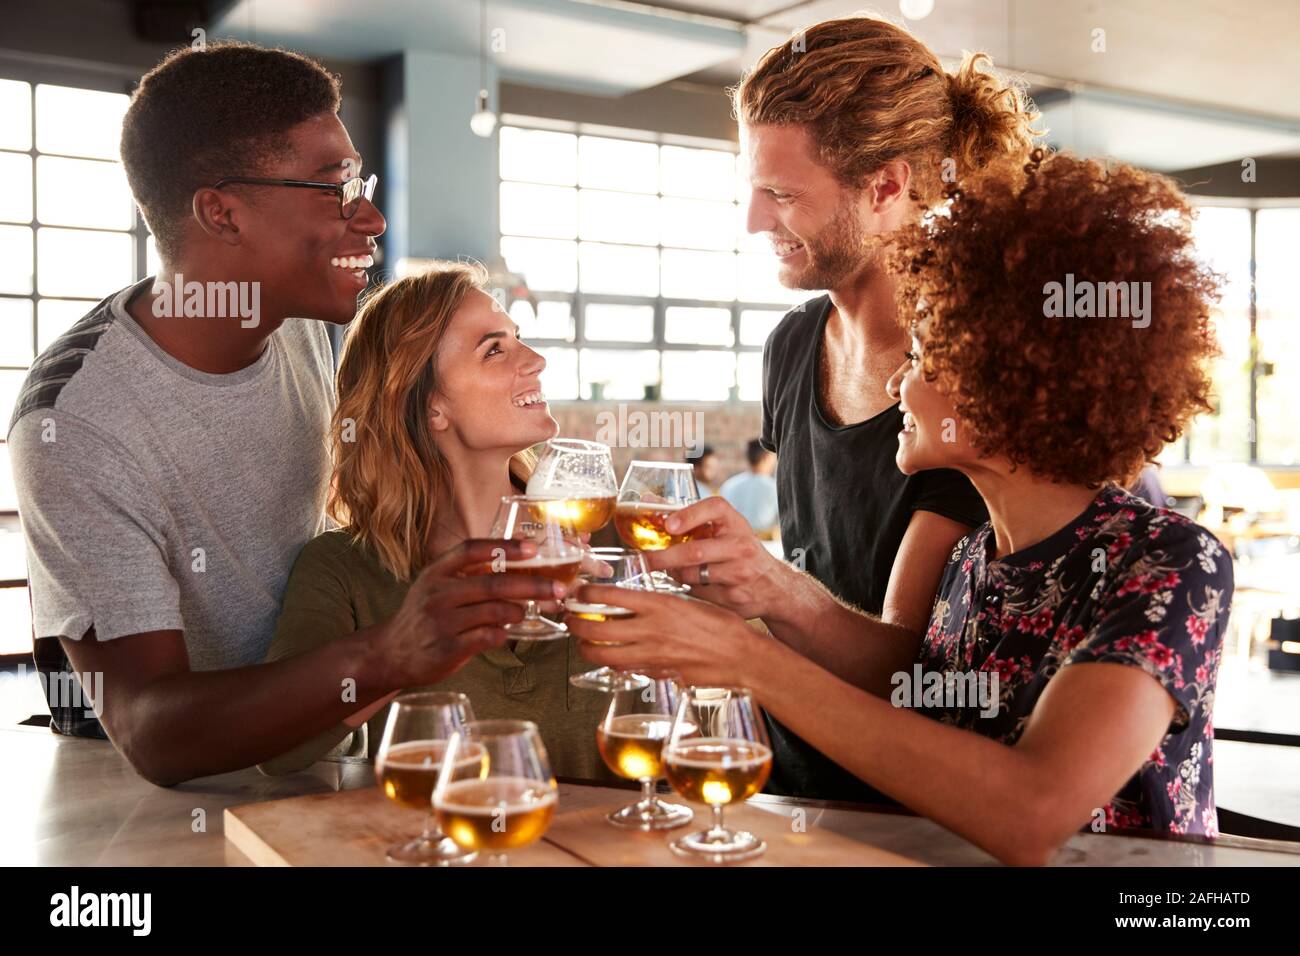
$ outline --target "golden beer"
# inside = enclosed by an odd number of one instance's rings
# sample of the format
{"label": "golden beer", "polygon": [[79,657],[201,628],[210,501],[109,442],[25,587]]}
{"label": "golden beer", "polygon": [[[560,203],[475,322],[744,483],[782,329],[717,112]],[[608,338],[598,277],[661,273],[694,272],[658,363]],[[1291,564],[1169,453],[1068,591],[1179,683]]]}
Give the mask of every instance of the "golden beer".
{"label": "golden beer", "polygon": [[542,577],[562,583],[567,587],[572,587],[577,580],[581,566],[581,554],[577,553],[558,557],[539,555],[523,560],[502,562],[505,573],[523,574]]}
{"label": "golden beer", "polygon": [[681,509],[681,505],[647,502],[623,502],[618,504],[615,510],[614,522],[619,536],[628,547],[643,550],[657,551],[691,540],[696,531],[673,535],[667,532],[664,523],[669,515]]}
{"label": "golden beer", "polygon": [[632,618],[636,616],[635,611],[627,608],[603,604],[588,603],[571,600],[566,602],[565,606],[569,614],[580,619],[600,623],[615,620],[623,620]]}
{"label": "golden beer", "polygon": [[[446,750],[446,740],[414,740],[392,746],[377,764],[376,773],[380,787],[388,798],[401,806],[413,809],[431,810],[431,798]],[[469,744],[456,761],[455,776],[477,776],[487,752],[481,745]]]}
{"label": "golden beer", "polygon": [[602,758],[611,771],[620,776],[631,780],[656,779],[663,775],[662,753],[664,741],[671,727],[672,717],[661,714],[626,714],[614,717],[597,728],[597,743]]}
{"label": "golden beer", "polygon": [[505,776],[455,781],[447,785],[435,807],[436,818],[442,831],[465,850],[499,852],[522,848],[536,842],[547,830],[553,818],[558,798],[554,787],[535,779]]}
{"label": "golden beer", "polygon": [[562,522],[569,522],[576,533],[592,533],[606,526],[614,514],[616,498],[612,495],[600,497],[575,497],[544,502],[533,506],[535,520],[542,522],[548,517],[557,518]]}
{"label": "golden beer", "polygon": [[760,791],[767,781],[771,770],[772,750],[765,745],[747,740],[719,738],[699,738],[680,742],[668,749],[664,756],[666,776],[675,791],[687,799],[710,805],[723,805],[744,801]]}

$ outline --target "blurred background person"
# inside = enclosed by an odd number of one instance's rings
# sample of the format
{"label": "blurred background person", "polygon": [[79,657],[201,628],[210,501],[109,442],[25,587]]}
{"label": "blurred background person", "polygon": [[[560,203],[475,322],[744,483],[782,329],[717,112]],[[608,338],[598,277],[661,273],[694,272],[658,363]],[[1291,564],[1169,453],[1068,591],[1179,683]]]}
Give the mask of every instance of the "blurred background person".
{"label": "blurred background person", "polygon": [[719,494],[741,514],[760,537],[769,539],[779,534],[778,496],[776,480],[773,476],[776,469],[777,459],[776,454],[764,448],[760,439],[754,438],[747,443],[746,450],[748,469],[727,479],[719,490]]}

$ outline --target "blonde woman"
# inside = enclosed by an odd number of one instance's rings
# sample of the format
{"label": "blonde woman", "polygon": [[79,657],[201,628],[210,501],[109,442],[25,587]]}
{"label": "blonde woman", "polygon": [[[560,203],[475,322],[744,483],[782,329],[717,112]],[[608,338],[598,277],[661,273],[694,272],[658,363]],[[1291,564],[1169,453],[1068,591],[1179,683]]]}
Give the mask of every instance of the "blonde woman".
{"label": "blonde woman", "polygon": [[[545,359],[518,339],[518,328],[482,288],[486,277],[480,267],[440,262],[422,274],[397,280],[367,299],[350,328],[338,372],[338,406],[331,425],[334,472],[327,509],[340,527],[317,536],[302,549],[289,580],[268,659],[291,657],[391,617],[401,605],[413,578],[432,558],[470,539],[487,537],[501,496],[522,492],[534,463],[529,448],[556,435],[558,428],[540,391]],[[467,693],[480,719],[510,717],[536,721],[558,775],[609,779],[595,748],[595,731],[605,700],[569,687],[568,674],[589,669],[569,641],[509,643],[483,651],[436,688]],[[345,723],[260,766],[267,773],[293,772],[332,752],[375,755],[391,695],[354,714]],[[352,733],[368,723],[368,732]]]}

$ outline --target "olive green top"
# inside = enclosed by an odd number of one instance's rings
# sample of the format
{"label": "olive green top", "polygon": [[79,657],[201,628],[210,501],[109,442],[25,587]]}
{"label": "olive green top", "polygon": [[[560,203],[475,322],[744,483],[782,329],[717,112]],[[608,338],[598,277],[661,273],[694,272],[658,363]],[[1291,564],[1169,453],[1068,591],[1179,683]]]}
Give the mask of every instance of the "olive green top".
{"label": "olive green top", "polygon": [[[609,701],[607,694],[571,687],[568,677],[594,667],[577,653],[574,639],[516,642],[478,654],[453,675],[425,689],[466,693],[478,719],[525,719],[537,723],[555,775],[611,782],[617,779],[602,762],[596,746],[596,728]],[[268,662],[294,656],[352,632],[388,620],[398,611],[410,582],[398,582],[365,547],[355,544],[344,531],[330,530],[309,541],[298,556],[287,585],[275,633],[267,655]],[[391,703],[354,732],[341,722],[335,729],[304,742],[291,751],[258,765],[265,774],[282,774],[301,770],[327,755],[367,755],[373,760],[378,750]]]}

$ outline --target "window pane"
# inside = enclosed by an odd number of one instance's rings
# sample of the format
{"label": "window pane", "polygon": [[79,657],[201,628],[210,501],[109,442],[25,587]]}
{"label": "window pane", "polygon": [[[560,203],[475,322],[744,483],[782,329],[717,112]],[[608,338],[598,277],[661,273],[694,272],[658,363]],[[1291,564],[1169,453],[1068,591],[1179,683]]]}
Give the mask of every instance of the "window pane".
{"label": "window pane", "polygon": [[0,293],[30,294],[32,290],[33,274],[32,230],[28,227],[8,226],[0,226]]}
{"label": "window pane", "polygon": [[606,245],[584,242],[579,245],[581,287],[584,292],[615,294],[635,296],[656,296],[659,290],[658,253],[654,248]]}
{"label": "window pane", "polygon": [[41,299],[37,313],[37,353],[43,352],[54,341],[78,321],[87,315],[96,304],[96,300]]}
{"label": "window pane", "polygon": [[549,131],[541,131],[504,127],[500,133],[500,174],[502,179],[573,186],[576,182],[577,155],[575,135]]}
{"label": "window pane", "polygon": [[734,340],[731,325],[731,313],[729,309],[677,307],[666,308],[665,323],[665,341],[672,343],[701,344],[731,346]]}
{"label": "window pane", "polygon": [[134,226],[134,207],[122,164],[90,160],[81,160],[42,156],[37,159],[37,219],[44,225],[63,225],[128,230]]}
{"label": "window pane", "polygon": [[769,250],[762,253],[741,253],[739,257],[739,297],[742,301],[798,304],[814,297],[819,293],[813,291],[788,289],[780,283],[777,260]]}
{"label": "window pane", "polygon": [[658,215],[658,198],[654,196],[590,190],[580,190],[580,239],[653,245],[659,242]]}
{"label": "window pane", "polygon": [[784,317],[785,313],[780,311],[756,310],[743,310],[741,314],[740,327],[740,344],[745,345],[763,345],[778,322]]}
{"label": "window pane", "polygon": [[151,235],[146,236],[146,274],[152,276],[158,275],[162,268],[161,262],[154,237]]}
{"label": "window pane", "polygon": [[37,231],[39,273],[38,288],[41,295],[69,296],[106,295],[131,283],[134,276],[133,237],[127,234],[44,228]]}
{"label": "window pane", "polygon": [[662,193],[671,195],[731,201],[735,190],[735,155],[729,152],[687,147],[663,146],[660,153]]}
{"label": "window pane", "polygon": [[747,194],[742,200],[736,211],[736,227],[738,248],[743,252],[764,253],[771,255],[772,247],[770,239],[767,233],[749,233],[748,228],[748,215],[749,207]]}
{"label": "window pane", "polygon": [[574,239],[577,229],[576,201],[577,191],[571,188],[503,182],[500,189],[500,229],[504,234]]}
{"label": "window pane", "polygon": [[576,290],[577,282],[576,243],[568,241],[503,237],[501,241],[501,253],[506,260],[508,270],[523,275],[530,289],[542,291],[572,292]]}
{"label": "window pane", "polygon": [[663,295],[672,298],[715,300],[730,300],[736,298],[736,257],[733,253],[699,252],[676,250],[663,250]]}
{"label": "window pane", "polygon": [[31,98],[30,85],[24,82],[0,79],[0,115],[6,119],[0,126],[0,148],[22,150],[31,149]]}
{"label": "window pane", "polygon": [[658,383],[659,377],[659,353],[652,350],[609,350],[583,349],[581,363],[583,397],[591,397],[591,386],[593,382],[602,383],[603,396],[608,399],[637,400],[645,398],[645,385]]}
{"label": "window pane", "polygon": [[[31,299],[15,298],[0,298],[0,365],[26,366],[31,362],[34,356],[32,336],[32,303]],[[8,422],[6,418],[4,424],[7,429]]]}
{"label": "window pane", "polygon": [[11,418],[13,409],[23,381],[27,375],[26,371],[0,371],[0,418],[5,424],[6,429]]}
{"label": "window pane", "polygon": [[1250,420],[1249,401],[1250,334],[1248,313],[1250,278],[1250,233],[1249,212],[1243,208],[1201,207],[1192,229],[1197,256],[1211,268],[1227,277],[1219,307],[1212,314],[1222,353],[1212,364],[1213,396],[1216,412],[1198,416],[1189,429],[1191,462],[1197,464],[1248,461],[1250,436],[1255,426]]}
{"label": "window pane", "polygon": [[575,348],[556,348],[538,349],[547,364],[540,376],[543,392],[548,400],[573,400],[578,398],[577,360],[578,352]]}
{"label": "window pane", "polygon": [[762,354],[755,352],[745,352],[738,355],[737,376],[737,383],[739,387],[739,398],[743,401],[762,401]]}
{"label": "window pane", "polygon": [[664,400],[688,400],[723,401],[728,399],[735,374],[735,353],[723,351],[708,351],[688,352],[668,351],[663,353],[663,387],[662,396]]}
{"label": "window pane", "polygon": [[579,138],[579,186],[635,192],[658,192],[658,147],[654,144],[586,136]]}
{"label": "window pane", "polygon": [[735,248],[734,207],[731,203],[710,202],[695,200],[666,198],[661,201],[660,212],[664,245],[708,249],[731,250]]}
{"label": "window pane", "polygon": [[570,303],[563,301],[540,301],[536,312],[529,301],[521,299],[511,303],[509,315],[520,327],[521,338],[527,343],[537,339],[560,339],[571,342],[574,337],[574,323]]}
{"label": "window pane", "polygon": [[36,146],[39,151],[118,160],[122,121],[130,99],[122,94],[41,84],[36,87]]}
{"label": "window pane", "polygon": [[519,335],[526,343],[535,338],[563,338],[565,342],[573,342],[573,314],[568,302],[538,302],[536,313],[528,299],[517,299],[510,305],[510,317],[519,324]]}
{"label": "window pane", "polygon": [[30,156],[17,153],[0,153],[0,181],[4,182],[4,188],[0,190],[0,220],[27,223],[32,220],[32,165]]}
{"label": "window pane", "polygon": [[649,305],[632,305],[591,303],[586,306],[584,335],[587,340],[608,341],[648,342],[653,339],[654,307]]}
{"label": "window pane", "polygon": [[1257,212],[1256,254],[1257,330],[1260,370],[1257,381],[1258,459],[1269,464],[1300,464],[1300,395],[1294,385],[1300,377],[1300,277],[1295,264],[1300,261],[1300,209],[1268,209]]}

